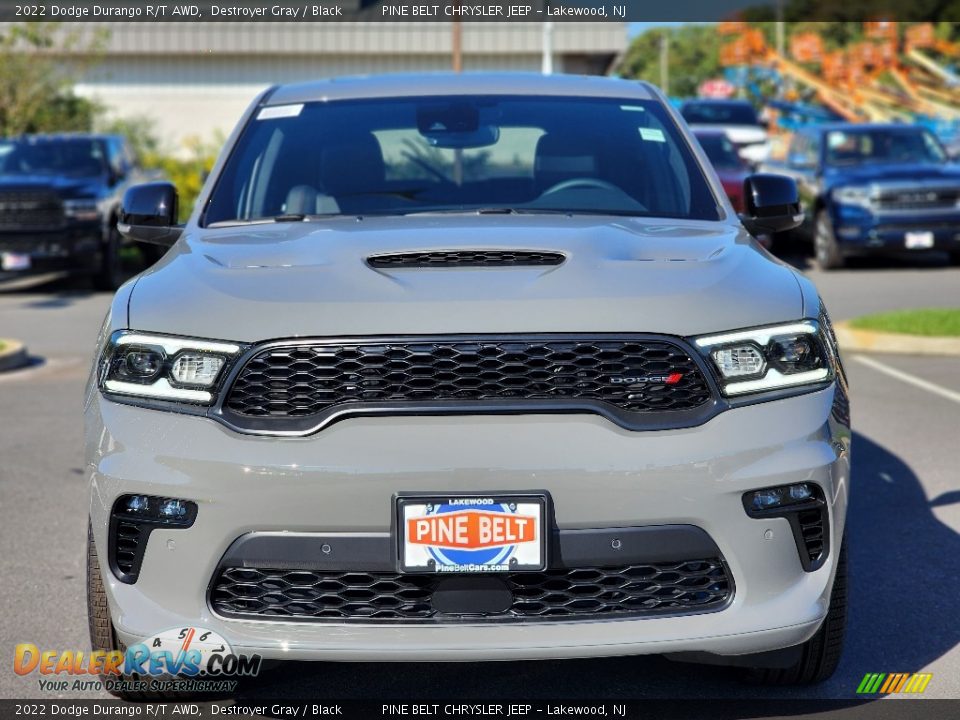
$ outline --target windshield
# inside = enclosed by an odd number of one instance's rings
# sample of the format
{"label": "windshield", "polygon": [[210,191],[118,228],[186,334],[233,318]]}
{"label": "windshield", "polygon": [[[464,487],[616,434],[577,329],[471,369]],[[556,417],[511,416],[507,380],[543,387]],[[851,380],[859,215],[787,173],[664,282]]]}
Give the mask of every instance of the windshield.
{"label": "windshield", "polygon": [[657,102],[615,99],[506,96],[457,96],[320,102],[262,108],[248,123],[217,182],[203,218],[206,225],[276,218],[290,220],[313,215],[389,215],[436,212],[554,212],[628,215],[717,220],[720,211],[699,166],[665,110]]}
{"label": "windshield", "polygon": [[681,114],[688,123],[693,124],[751,125],[760,125],[754,108],[747,103],[707,102],[693,102],[684,104],[681,110]]}
{"label": "windshield", "polygon": [[845,166],[869,163],[902,164],[946,162],[947,156],[941,145],[930,132],[905,128],[903,129],[884,129],[828,132],[826,140],[826,164],[836,166]]}
{"label": "windshield", "polygon": [[736,148],[726,135],[717,133],[697,134],[696,136],[708,158],[715,168],[742,169],[744,164],[737,152]]}
{"label": "windshield", "polygon": [[107,167],[101,144],[93,139],[73,139],[0,141],[0,174],[13,175],[56,175],[76,177],[93,177],[102,175]]}

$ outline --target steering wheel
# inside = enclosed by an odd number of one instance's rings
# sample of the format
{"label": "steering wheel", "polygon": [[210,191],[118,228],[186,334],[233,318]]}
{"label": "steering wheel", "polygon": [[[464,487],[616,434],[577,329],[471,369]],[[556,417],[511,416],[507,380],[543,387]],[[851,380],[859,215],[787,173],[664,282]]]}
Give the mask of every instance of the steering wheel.
{"label": "steering wheel", "polygon": [[541,197],[558,192],[578,187],[600,189],[611,190],[615,192],[622,192],[622,190],[615,185],[609,182],[594,178],[585,177],[581,178],[574,178],[559,182],[546,190],[541,195]]}

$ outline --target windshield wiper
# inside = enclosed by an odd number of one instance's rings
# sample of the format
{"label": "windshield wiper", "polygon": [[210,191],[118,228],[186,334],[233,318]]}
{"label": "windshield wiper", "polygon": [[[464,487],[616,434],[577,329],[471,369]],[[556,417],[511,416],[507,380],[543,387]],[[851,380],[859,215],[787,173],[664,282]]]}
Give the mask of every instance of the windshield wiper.
{"label": "windshield wiper", "polygon": [[496,207],[480,207],[478,208],[448,208],[426,209],[418,211],[402,213],[407,215],[450,214],[473,215],[479,214],[484,215],[539,214],[571,214],[576,211],[562,210],[564,209],[536,208]]}
{"label": "windshield wiper", "polygon": [[211,228],[225,227],[243,225],[249,225],[275,223],[285,223],[302,222],[312,218],[324,218],[335,217],[345,215],[341,213],[314,214],[292,213],[279,214],[281,215],[262,217],[241,219],[241,218],[219,221],[207,224],[206,227]]}

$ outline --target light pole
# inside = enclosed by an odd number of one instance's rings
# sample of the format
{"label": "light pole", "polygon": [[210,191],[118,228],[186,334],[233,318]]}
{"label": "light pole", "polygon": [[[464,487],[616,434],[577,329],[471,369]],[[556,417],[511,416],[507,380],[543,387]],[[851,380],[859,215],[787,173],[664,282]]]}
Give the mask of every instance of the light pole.
{"label": "light pole", "polygon": [[783,0],[777,0],[776,5],[776,20],[775,24],[776,42],[776,52],[780,57],[784,57],[785,47],[785,24],[783,20],[784,13]]}
{"label": "light pole", "polygon": [[554,22],[543,22],[542,62],[542,74],[549,75],[553,73],[553,40]]}
{"label": "light pole", "polygon": [[[462,26],[459,20],[453,21],[451,30],[452,34],[451,42],[452,46],[452,68],[454,72],[458,73],[462,72],[463,63],[462,60]],[[459,1],[455,4],[459,7]]]}

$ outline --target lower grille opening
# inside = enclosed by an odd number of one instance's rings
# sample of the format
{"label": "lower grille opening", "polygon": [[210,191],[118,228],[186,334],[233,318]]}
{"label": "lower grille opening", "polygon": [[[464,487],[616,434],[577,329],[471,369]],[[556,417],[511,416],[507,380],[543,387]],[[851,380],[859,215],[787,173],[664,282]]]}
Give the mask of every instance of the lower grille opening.
{"label": "lower grille opening", "polygon": [[818,508],[799,513],[797,518],[804,547],[811,563],[817,563],[825,551],[825,533],[824,529],[826,513],[822,509]]}
{"label": "lower grille opening", "polygon": [[[720,558],[609,567],[560,568],[539,572],[519,572],[479,576],[484,582],[477,585],[477,608],[490,607],[479,593],[510,593],[503,610],[471,612],[469,604],[459,603],[455,612],[442,612],[433,600],[453,578],[446,576],[384,572],[347,572],[238,567],[222,568],[214,578],[210,596],[212,608],[221,615],[273,619],[455,622],[460,621],[528,619],[558,620],[597,616],[634,616],[707,611],[723,607],[731,596],[733,585]],[[451,607],[445,602],[439,602],[441,608]]]}
{"label": "lower grille opening", "polygon": [[108,539],[108,553],[109,565],[115,577],[122,583],[133,584],[137,582],[150,536],[154,529],[186,529],[194,523],[198,509],[196,503],[188,500],[153,496],[125,494],[115,500],[111,514]]}
{"label": "lower grille opening", "polygon": [[753,519],[785,518],[789,523],[802,567],[808,573],[822,568],[830,550],[829,535],[829,512],[823,488],[816,483],[803,482],[785,486],[767,488],[745,493],[742,498],[746,513]]}
{"label": "lower grille opening", "polygon": [[142,543],[145,539],[143,531],[144,529],[139,523],[121,521],[116,523],[114,531],[114,561],[117,568],[124,574],[130,576],[136,576],[139,571],[139,560],[142,556]]}

